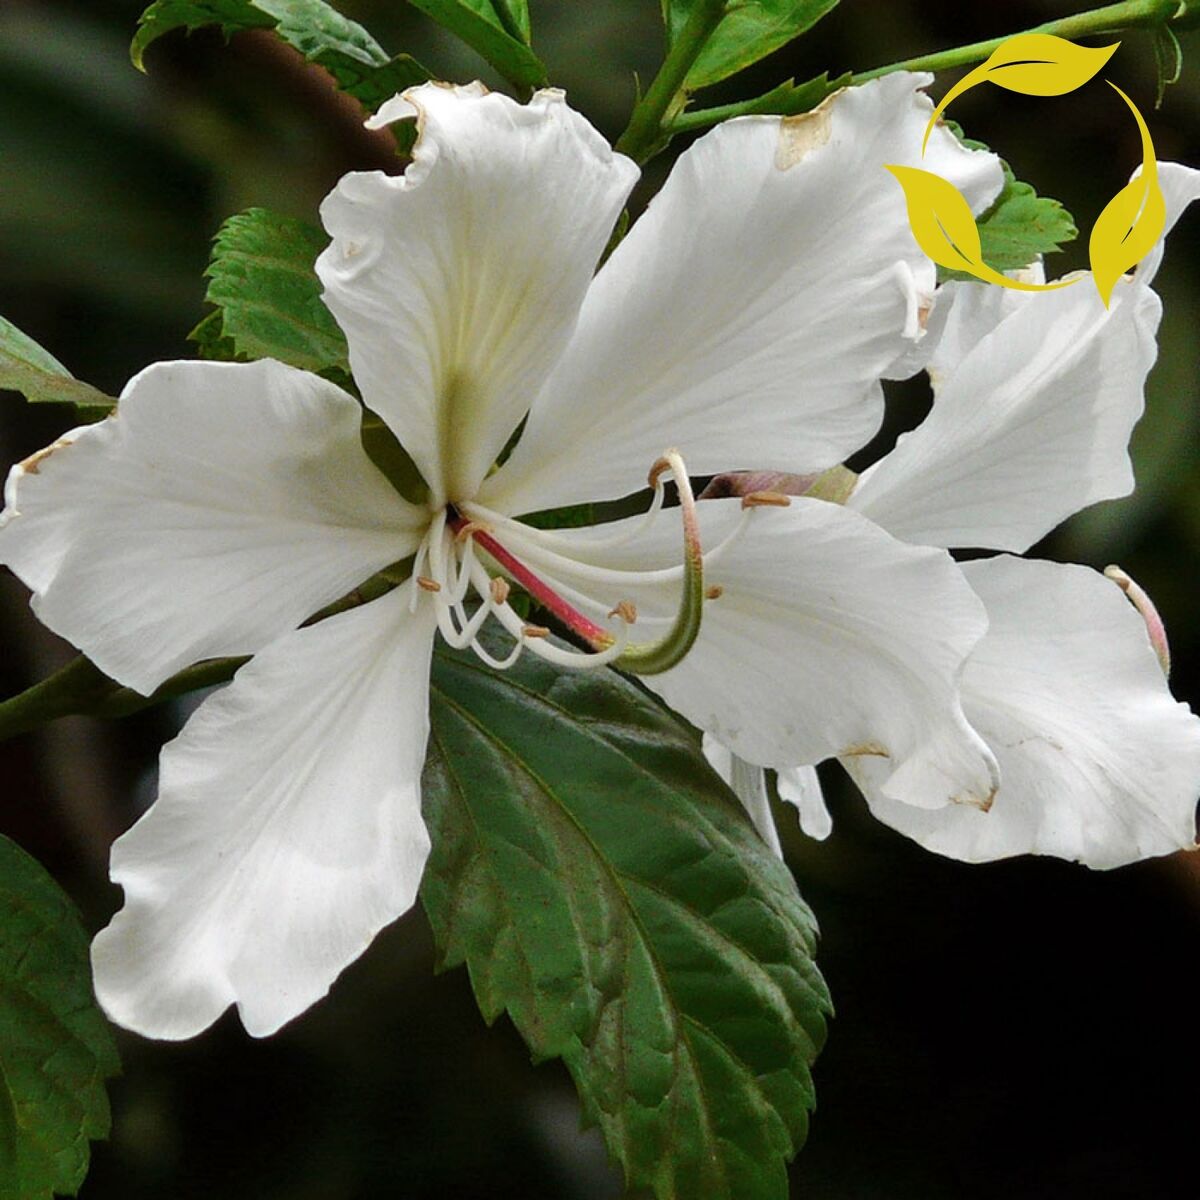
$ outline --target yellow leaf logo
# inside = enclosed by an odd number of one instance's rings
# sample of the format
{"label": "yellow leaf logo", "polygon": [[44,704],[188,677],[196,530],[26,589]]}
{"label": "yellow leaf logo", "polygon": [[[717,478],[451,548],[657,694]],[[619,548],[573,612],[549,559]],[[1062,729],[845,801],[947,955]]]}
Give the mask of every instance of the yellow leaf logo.
{"label": "yellow leaf logo", "polygon": [[1106,64],[1121,43],[1097,48],[1082,47],[1054,35],[1031,33],[1009,38],[983,63],[973,70],[949,90],[937,106],[927,125],[922,148],[923,153],[935,123],[953,100],[978,84],[989,82],[1018,93],[1040,96],[1062,95],[1081,87],[1096,75]]}
{"label": "yellow leaf logo", "polygon": [[[937,264],[1016,291],[1049,291],[1071,285],[1081,277],[1046,284],[1031,284],[1004,276],[983,261],[979,230],[966,199],[950,182],[931,172],[890,163],[886,168],[896,177],[904,192],[912,232],[923,252]],[[933,127],[952,100],[985,81],[1027,95],[1051,96],[1068,93],[1087,83],[1105,66],[1120,43],[1098,48],[1081,47],[1053,35],[1033,33],[1008,38],[981,64],[950,89],[936,107],[926,127],[922,147],[923,156]],[[1165,228],[1165,202],[1157,179],[1157,164],[1150,133],[1138,109],[1122,90],[1110,82],[1134,115],[1141,134],[1143,153],[1142,172],[1112,199],[1096,221],[1090,236],[1089,250],[1093,279],[1106,308],[1116,282],[1152,249]]]}
{"label": "yellow leaf logo", "polygon": [[1122,90],[1110,82],[1134,114],[1142,136],[1143,164],[1141,173],[1115,195],[1098,217],[1090,234],[1089,255],[1095,281],[1106,308],[1117,280],[1149,253],[1163,232],[1166,216],[1164,198],[1158,181],[1156,160],[1148,129],[1137,107]]}
{"label": "yellow leaf logo", "polygon": [[934,173],[899,165],[888,165],[886,169],[896,177],[905,193],[910,225],[921,250],[935,262],[949,269],[969,273],[983,280],[1019,290],[1034,291],[1054,290],[1070,285],[1074,280],[1039,285],[1012,279],[995,270],[983,261],[979,230],[967,201],[951,183]]}

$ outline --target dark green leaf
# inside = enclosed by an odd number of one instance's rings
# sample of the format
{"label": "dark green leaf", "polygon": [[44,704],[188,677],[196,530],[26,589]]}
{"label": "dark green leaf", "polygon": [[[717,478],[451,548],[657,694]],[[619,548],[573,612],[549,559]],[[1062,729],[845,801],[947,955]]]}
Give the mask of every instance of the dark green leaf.
{"label": "dark green leaf", "polygon": [[442,0],[410,0],[411,4],[450,30],[484,58],[506,79],[521,88],[539,88],[547,83],[546,68],[528,46],[528,13],[522,14],[526,4],[507,0]]}
{"label": "dark green leaf", "polygon": [[[689,73],[685,84],[689,91],[714,84],[746,68],[805,32],[836,6],[838,0],[748,0],[730,7]],[[673,41],[686,21],[694,4],[694,0],[662,0],[669,42]]]}
{"label": "dark green leaf", "polygon": [[395,94],[428,79],[429,72],[407,54],[392,58],[363,27],[347,18],[323,0],[157,0],[143,12],[130,52],[135,64],[142,69],[145,50],[161,36],[181,27],[189,31],[217,25],[226,36],[249,29],[270,29],[308,60],[328,70],[341,90],[353,96],[372,111]]}
{"label": "dark green leaf", "polygon": [[108,414],[116,404],[115,399],[76,379],[48,352],[6,319],[0,317],[0,390],[11,390],[20,393],[30,402],[60,402],[74,404],[83,420],[96,420]]}
{"label": "dark green leaf", "polygon": [[528,0],[494,0],[494,8],[506,30],[528,45],[531,40],[531,26],[528,5]]}
{"label": "dark green leaf", "polygon": [[489,1022],[507,1012],[537,1058],[562,1057],[575,1080],[587,1120],[598,1123],[629,1184],[665,1200],[785,1200],[787,1161],[803,1141],[814,1096],[809,1068],[824,1039],[829,995],[813,961],[815,923],[784,866],[759,840],[736,801],[706,765],[692,736],[638,688],[611,672],[564,673],[529,655],[507,674],[489,672],[468,656],[438,651],[433,676],[431,748],[426,770],[425,805],[434,845],[422,892],[444,968],[466,962],[482,1013]]}
{"label": "dark green leaf", "polygon": [[329,240],[319,228],[257,207],[227,219],[216,237],[208,277],[207,301],[216,307],[191,333],[203,357],[244,361],[268,357],[324,375],[344,385],[350,380],[345,337],[321,299],[321,285],[314,271],[314,261]]}
{"label": "dark green leaf", "polygon": [[[1072,217],[1059,201],[1038,195],[1031,185],[1017,180],[1007,163],[1002,160],[1004,183],[1001,194],[978,220],[984,262],[996,270],[1009,271],[1029,265],[1039,256],[1059,251],[1064,243],[1071,241],[1079,234]],[[948,125],[970,149],[988,149],[984,143],[964,137],[958,124],[947,121]],[[939,271],[939,277],[949,279],[971,279],[969,275],[951,271]]]}
{"label": "dark green leaf", "polygon": [[50,1200],[54,1193],[75,1195],[88,1169],[89,1141],[107,1136],[111,1120],[103,1081],[119,1072],[119,1063],[112,1034],[93,998],[86,936],[73,905],[39,864],[8,840],[0,836],[0,1195],[6,1200]]}

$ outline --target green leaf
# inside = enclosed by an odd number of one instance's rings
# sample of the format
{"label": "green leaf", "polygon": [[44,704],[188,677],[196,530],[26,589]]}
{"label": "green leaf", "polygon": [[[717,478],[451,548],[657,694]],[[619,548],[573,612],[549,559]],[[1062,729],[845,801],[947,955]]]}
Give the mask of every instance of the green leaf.
{"label": "green leaf", "polygon": [[0,391],[11,390],[20,393],[30,402],[56,402],[74,404],[83,420],[96,420],[108,414],[116,404],[116,400],[87,384],[73,378],[63,365],[48,352],[6,319],[0,316]]}
{"label": "green leaf", "polygon": [[[838,0],[747,0],[743,3],[732,4],[687,76],[686,89],[694,90],[711,85],[741,71],[805,32],[836,6]],[[669,45],[682,29],[694,5],[694,0],[662,0]]]}
{"label": "green leaf", "polygon": [[49,1200],[55,1193],[75,1195],[87,1172],[90,1140],[107,1137],[111,1117],[103,1081],[120,1071],[113,1035],[93,999],[86,933],[72,904],[41,866],[10,841],[0,836],[0,1195],[7,1200]]}
{"label": "green leaf", "polygon": [[538,1060],[561,1056],[574,1078],[588,1122],[598,1123],[629,1184],[666,1200],[785,1200],[786,1162],[803,1142],[814,1097],[809,1068],[824,1039],[829,994],[813,962],[816,925],[783,864],[763,845],[736,801],[705,763],[693,736],[636,686],[612,672],[563,673],[529,654],[505,675],[487,671],[468,655],[439,650],[435,658],[424,806],[434,846],[422,890],[443,968],[466,963],[481,1010],[489,1023],[506,1011]]}
{"label": "green leaf", "polygon": [[509,32],[527,45],[531,43],[531,24],[527,0],[494,0],[494,8],[503,25]]}
{"label": "green leaf", "polygon": [[[1072,216],[1059,201],[1038,195],[1032,185],[1017,180],[1007,162],[1001,160],[1004,176],[1004,185],[998,197],[978,220],[983,261],[1000,272],[1018,269],[1035,261],[1038,256],[1056,252],[1079,235]],[[989,149],[984,143],[965,137],[956,122],[946,121],[946,125],[971,149]],[[953,271],[940,271],[939,279],[972,279],[971,275]]]}
{"label": "green leaf", "polygon": [[528,16],[525,3],[510,0],[445,0],[408,0],[411,4],[448,29],[483,57],[507,80],[521,88],[536,88],[545,86],[548,80],[546,68],[528,46]]}
{"label": "green leaf", "polygon": [[407,54],[392,58],[364,28],[341,14],[324,0],[157,0],[143,12],[130,51],[134,63],[141,70],[146,49],[165,34],[181,27],[190,32],[203,27],[219,26],[226,37],[244,30],[269,29],[310,61],[328,70],[341,90],[353,96],[372,112],[395,94],[430,78],[428,71]]}
{"label": "green leaf", "polygon": [[350,376],[345,337],[321,299],[321,284],[314,271],[314,261],[329,240],[318,227],[260,208],[253,208],[227,219],[217,234],[209,267],[206,300],[216,308],[190,334],[204,358],[245,361],[268,357],[329,377],[345,387]]}

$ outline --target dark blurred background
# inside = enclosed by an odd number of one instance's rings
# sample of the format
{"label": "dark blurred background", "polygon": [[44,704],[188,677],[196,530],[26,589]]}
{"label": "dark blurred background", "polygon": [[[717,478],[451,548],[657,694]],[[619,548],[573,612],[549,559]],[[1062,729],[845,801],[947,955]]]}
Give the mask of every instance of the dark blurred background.
{"label": "dark blurred background", "polygon": [[[839,1010],[816,1074],[820,1103],[809,1144],[793,1169],[794,1194],[816,1200],[1184,1199],[1200,1194],[1194,1157],[1200,860],[1186,855],[1101,875],[1047,860],[967,867],[928,855],[871,821],[858,799],[834,787],[835,833],[826,844],[807,843],[782,813],[789,861],[824,927],[821,961]],[[185,335],[201,316],[207,242],[225,216],[256,203],[314,220],[317,202],[345,169],[379,165],[381,148],[313,76],[264,36],[172,35],[148,52],[149,77],[134,72],[126,54],[141,0],[4,0],[0,8],[0,311],[45,345],[77,375],[113,392],[149,360],[191,355]],[[511,1026],[483,1027],[462,970],[434,978],[428,929],[419,911],[386,932],[322,1004],[266,1043],[250,1040],[231,1017],[187,1045],[157,1044],[122,1035],[125,1075],[111,1086],[115,1125],[81,1193],[85,1200],[191,1198],[326,1200],[543,1197],[547,1200],[614,1200],[621,1191],[595,1134],[580,1134],[572,1088],[557,1063],[534,1068]],[[1174,637],[1176,693],[1200,708],[1200,628],[1193,603],[1200,572],[1199,392],[1200,210],[1178,227],[1157,285],[1167,305],[1147,416],[1137,434],[1138,494],[1081,515],[1041,548],[1045,556],[1124,566],[1156,596]],[[160,710],[108,727],[74,719],[0,747],[0,827],[50,866],[98,929],[120,902],[104,871],[108,844],[152,798],[155,752],[185,714]],[[1048,102],[981,88],[956,103],[954,117],[1009,157],[1019,176],[1066,202],[1085,231],[1140,157],[1126,110],[1088,91]],[[868,66],[1012,31],[1085,8],[1062,0],[1011,0],[985,6],[927,0],[846,0],[810,35],[703,102],[756,94],[785,78]],[[611,137],[661,56],[657,0],[533,0],[536,42],[554,80]],[[1200,164],[1200,37],[1183,43],[1196,56],[1156,114],[1150,35],[1133,33],[1108,71],[1148,114],[1160,157]],[[484,65],[399,0],[341,0],[392,51],[407,50],[447,78],[490,77]],[[29,615],[21,586],[0,578],[0,685],[8,695],[45,674],[70,654]],[[15,461],[69,425],[63,413],[0,397],[0,457]],[[890,437],[921,408],[920,388],[899,397]],[[1049,266],[1053,274],[1086,264],[1086,239]]]}

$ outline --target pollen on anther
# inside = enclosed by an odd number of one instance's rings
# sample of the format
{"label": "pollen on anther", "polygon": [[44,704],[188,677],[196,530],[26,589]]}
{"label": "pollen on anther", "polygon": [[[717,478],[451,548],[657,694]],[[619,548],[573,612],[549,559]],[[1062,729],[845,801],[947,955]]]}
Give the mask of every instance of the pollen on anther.
{"label": "pollen on anther", "polygon": [[416,576],[417,585],[423,590],[432,593],[441,592],[441,585],[437,580],[423,576]]}
{"label": "pollen on anther", "polygon": [[506,580],[500,576],[496,576],[491,578],[489,586],[489,591],[492,602],[497,605],[502,605],[506,603],[510,593],[510,586]]}
{"label": "pollen on anther", "polygon": [[609,617],[619,616],[627,625],[631,625],[637,622],[637,610],[636,606],[632,601],[622,600],[608,613]]}
{"label": "pollen on anther", "polygon": [[757,507],[788,507],[791,503],[791,497],[782,493],[769,491],[751,492],[742,497],[741,505],[742,509]]}
{"label": "pollen on anther", "polygon": [[548,638],[551,632],[547,627],[528,624],[523,626],[522,630],[522,634],[525,638],[540,639]]}
{"label": "pollen on anther", "polygon": [[724,588],[719,585],[712,585],[705,590],[705,598],[709,600],[715,600],[720,598],[723,594]]}

